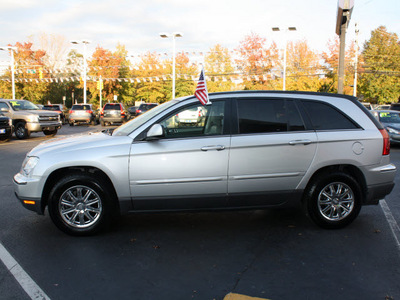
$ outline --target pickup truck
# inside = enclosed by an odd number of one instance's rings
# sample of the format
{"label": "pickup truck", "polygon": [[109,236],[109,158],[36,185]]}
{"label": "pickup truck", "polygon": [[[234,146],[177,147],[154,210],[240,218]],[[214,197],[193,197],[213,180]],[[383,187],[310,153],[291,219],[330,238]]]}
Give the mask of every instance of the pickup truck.
{"label": "pickup truck", "polygon": [[54,136],[61,127],[62,124],[58,113],[50,111],[40,110],[36,105],[29,101],[25,100],[18,100],[0,99],[0,112],[11,119],[14,127],[15,136],[19,139],[24,139],[29,137],[32,132],[42,132],[48,136]]}

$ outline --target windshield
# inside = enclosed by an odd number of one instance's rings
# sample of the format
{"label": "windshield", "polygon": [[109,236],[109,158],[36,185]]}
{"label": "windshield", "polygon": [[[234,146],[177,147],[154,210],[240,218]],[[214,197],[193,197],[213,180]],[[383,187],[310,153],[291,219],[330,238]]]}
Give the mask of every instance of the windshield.
{"label": "windshield", "polygon": [[113,135],[114,136],[124,136],[128,135],[136,129],[145,123],[164,110],[165,110],[174,105],[178,102],[177,100],[174,100],[167,102],[157,106],[143,114],[118,127],[118,128],[114,130]]}
{"label": "windshield", "polygon": [[29,101],[25,100],[13,100],[9,102],[14,110],[16,111],[23,110],[39,110],[39,109],[36,105]]}
{"label": "windshield", "polygon": [[400,123],[400,118],[399,113],[384,112],[380,112],[382,113],[379,113],[380,121],[383,123]]}

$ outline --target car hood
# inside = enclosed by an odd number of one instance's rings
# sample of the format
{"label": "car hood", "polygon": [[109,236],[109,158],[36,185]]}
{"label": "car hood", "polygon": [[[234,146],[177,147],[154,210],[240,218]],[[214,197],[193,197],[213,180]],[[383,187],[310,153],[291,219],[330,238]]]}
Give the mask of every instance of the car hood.
{"label": "car hood", "polygon": [[41,116],[58,116],[58,113],[56,112],[44,110],[19,110],[14,112],[14,115],[24,115],[31,114]]}
{"label": "car hood", "polygon": [[54,138],[48,141],[46,141],[38,145],[29,152],[27,156],[41,156],[55,152],[60,153],[64,153],[73,151],[79,153],[79,151],[91,149],[96,150],[93,148],[99,148],[117,144],[118,140],[122,143],[132,142],[132,139],[128,137],[124,137],[130,140],[123,140],[119,137],[114,137],[104,133],[99,132],[97,133],[86,133],[78,135],[70,136],[65,136]]}

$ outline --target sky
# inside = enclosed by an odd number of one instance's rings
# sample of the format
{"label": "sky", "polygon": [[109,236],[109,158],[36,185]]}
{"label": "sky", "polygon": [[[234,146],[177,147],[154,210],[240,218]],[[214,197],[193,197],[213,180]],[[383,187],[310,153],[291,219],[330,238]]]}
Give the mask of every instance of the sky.
{"label": "sky", "polygon": [[[271,27],[285,28],[294,26],[298,31],[286,33],[286,40],[291,41],[306,39],[312,49],[318,52],[325,50],[329,40],[336,38],[335,29],[338,0],[202,0],[198,1],[182,0],[56,0],[0,0],[0,46],[28,41],[43,33],[64,36],[67,41],[76,40],[89,40],[88,53],[93,52],[98,45],[113,52],[118,44],[125,45],[129,55],[134,56],[149,52],[172,53],[172,39],[162,39],[158,34],[162,32],[180,32],[183,36],[176,39],[176,51],[205,52],[218,44],[235,51],[247,34],[255,33],[267,39],[267,43],[273,41],[280,45],[284,44],[284,32],[272,32]],[[371,31],[382,25],[386,26],[389,32],[393,32],[400,36],[400,0],[354,0],[354,6],[346,37],[347,42],[355,38],[355,22],[360,27],[359,44],[361,48],[364,42],[369,39]],[[0,51],[0,62],[9,60],[9,55],[4,51]],[[82,45],[70,45],[82,53]]]}

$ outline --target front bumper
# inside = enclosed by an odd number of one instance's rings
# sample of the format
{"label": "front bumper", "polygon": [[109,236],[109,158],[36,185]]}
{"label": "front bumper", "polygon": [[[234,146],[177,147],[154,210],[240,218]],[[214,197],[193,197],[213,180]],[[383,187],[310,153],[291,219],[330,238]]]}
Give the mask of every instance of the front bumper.
{"label": "front bumper", "polygon": [[19,173],[14,176],[13,180],[14,186],[14,192],[17,198],[26,209],[37,212],[39,214],[44,214],[44,206],[42,206],[41,193],[40,194],[41,189],[40,180],[35,178],[28,178],[24,176],[20,173]]}
{"label": "front bumper", "polygon": [[56,122],[36,123],[32,123],[28,122],[27,124],[26,122],[27,129],[31,132],[40,132],[44,130],[51,130],[60,129],[62,125],[61,122]]}

